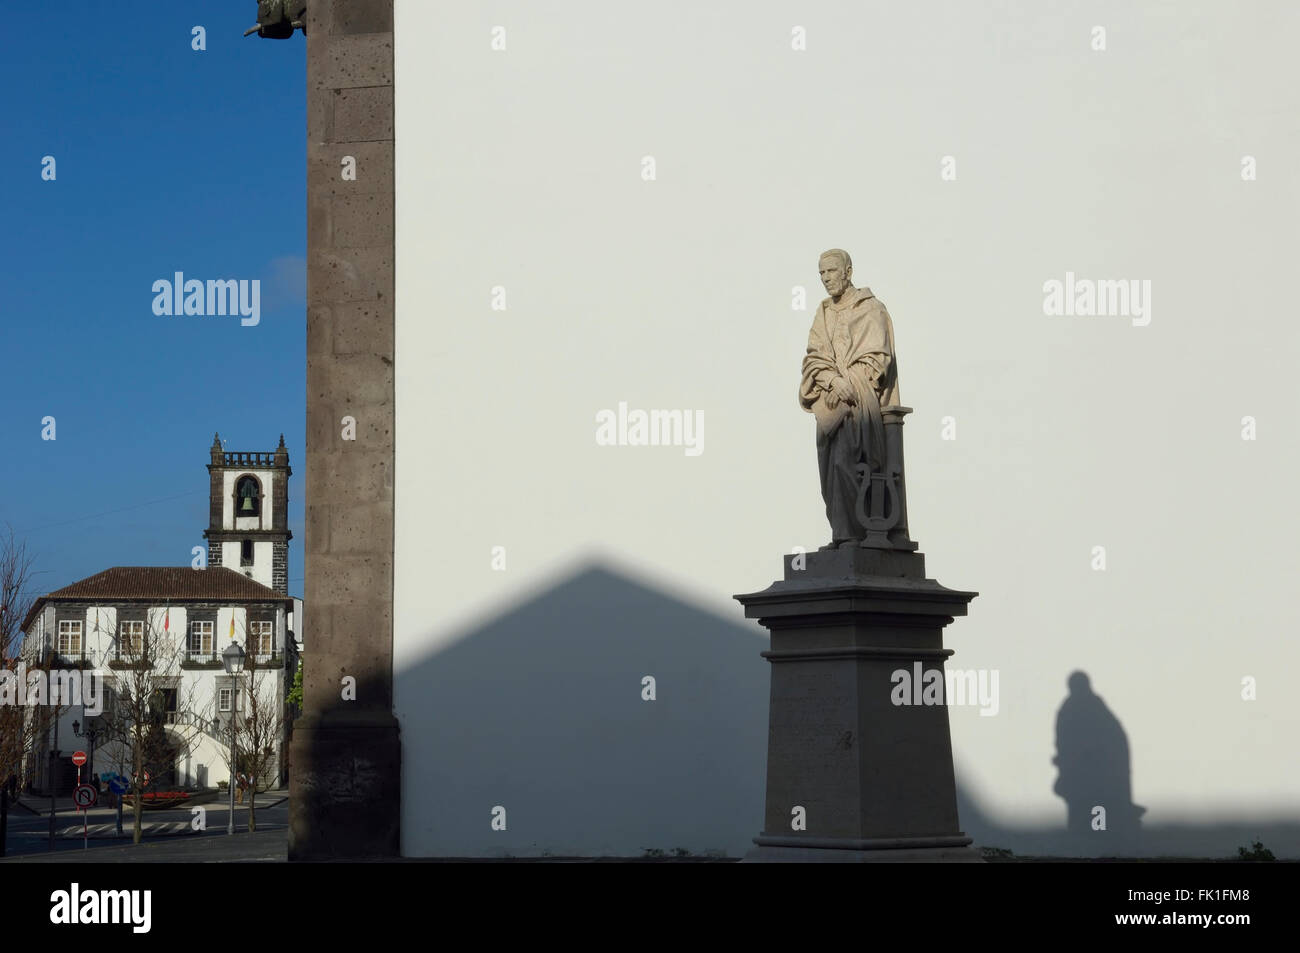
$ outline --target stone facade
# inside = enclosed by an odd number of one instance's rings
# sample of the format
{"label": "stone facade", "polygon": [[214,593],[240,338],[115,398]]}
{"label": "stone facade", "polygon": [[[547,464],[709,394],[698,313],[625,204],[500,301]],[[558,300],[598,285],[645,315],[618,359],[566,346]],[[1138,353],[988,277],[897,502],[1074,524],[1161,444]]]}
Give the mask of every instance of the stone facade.
{"label": "stone facade", "polygon": [[272,589],[279,594],[288,595],[288,578],[287,574],[288,550],[287,540],[278,540],[273,543],[273,554]]}

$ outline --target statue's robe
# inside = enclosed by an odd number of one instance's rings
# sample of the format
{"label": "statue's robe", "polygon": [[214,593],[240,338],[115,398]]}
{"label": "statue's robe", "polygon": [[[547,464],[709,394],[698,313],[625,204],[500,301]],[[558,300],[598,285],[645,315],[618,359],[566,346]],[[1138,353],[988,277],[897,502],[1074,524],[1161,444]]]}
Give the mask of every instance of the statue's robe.
{"label": "statue's robe", "polygon": [[[892,322],[883,304],[866,287],[847,289],[837,305],[829,298],[822,300],[813,321],[803,365],[799,394],[800,406],[816,418],[816,441],[822,492],[832,530],[832,543],[865,538],[866,528],[857,520],[858,465],[866,462],[874,473],[884,471],[885,447],[881,408],[900,404]],[[853,406],[843,401],[833,408],[826,399],[836,376],[848,382],[857,400]]]}

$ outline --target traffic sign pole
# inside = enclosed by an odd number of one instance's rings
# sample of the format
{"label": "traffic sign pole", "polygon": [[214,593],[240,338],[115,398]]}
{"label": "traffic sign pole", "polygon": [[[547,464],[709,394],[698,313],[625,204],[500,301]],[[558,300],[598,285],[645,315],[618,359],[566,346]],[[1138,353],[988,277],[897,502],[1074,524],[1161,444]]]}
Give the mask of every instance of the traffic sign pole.
{"label": "traffic sign pole", "polygon": [[74,791],[74,803],[79,811],[83,813],[83,849],[88,849],[88,809],[97,802],[97,790],[89,784],[79,784]]}
{"label": "traffic sign pole", "polygon": [[127,793],[129,786],[125,776],[115,774],[109,783],[110,789],[114,795],[116,811],[116,834],[120,836],[122,832],[122,821],[123,809],[122,796]]}
{"label": "traffic sign pole", "polygon": [[87,763],[87,757],[86,752],[78,750],[72,756],[71,760],[77,768],[77,785],[74,791],[74,802],[79,812],[83,813],[83,850],[88,849],[88,805],[83,808],[82,801],[84,800],[81,767]]}

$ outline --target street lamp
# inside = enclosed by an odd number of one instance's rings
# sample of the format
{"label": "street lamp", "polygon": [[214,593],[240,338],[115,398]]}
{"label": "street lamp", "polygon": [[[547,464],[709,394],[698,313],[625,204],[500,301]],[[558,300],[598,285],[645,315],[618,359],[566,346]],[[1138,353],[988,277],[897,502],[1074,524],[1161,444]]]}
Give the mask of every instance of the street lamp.
{"label": "street lamp", "polygon": [[88,761],[88,773],[93,775],[94,757],[96,742],[100,730],[92,721],[88,720],[86,726],[84,733],[83,733],[80,721],[74,719],[73,726],[74,735],[78,737],[83,737],[87,738],[90,744],[90,751]]}
{"label": "street lamp", "polygon": [[235,731],[236,723],[235,711],[237,704],[237,677],[244,667],[245,654],[241,646],[236,642],[232,642],[222,653],[223,666],[232,679],[230,722],[231,735],[230,742],[230,775],[228,783],[229,793],[229,816],[227,832],[229,836],[234,834],[235,789],[237,764],[236,739]]}

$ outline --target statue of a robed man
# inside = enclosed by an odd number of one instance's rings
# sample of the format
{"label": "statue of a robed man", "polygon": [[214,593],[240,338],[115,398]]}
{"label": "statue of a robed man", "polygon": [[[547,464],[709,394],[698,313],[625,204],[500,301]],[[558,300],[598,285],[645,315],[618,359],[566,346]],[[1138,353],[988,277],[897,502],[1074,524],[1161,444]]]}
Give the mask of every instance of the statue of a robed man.
{"label": "statue of a robed man", "polygon": [[306,16],[307,0],[258,0],[258,22],[243,33],[245,37],[255,33],[264,38],[285,39],[292,37],[296,29],[301,29],[306,36]]}
{"label": "statue of a robed man", "polygon": [[799,391],[800,406],[816,418],[816,442],[822,492],[832,532],[829,548],[863,539],[868,530],[858,518],[858,495],[864,479],[860,466],[865,465],[871,473],[880,473],[886,467],[886,446],[882,408],[900,404],[892,322],[885,307],[868,288],[852,285],[852,262],[847,252],[837,248],[821,254],[818,270],[829,297],[822,301],[812,322]]}

